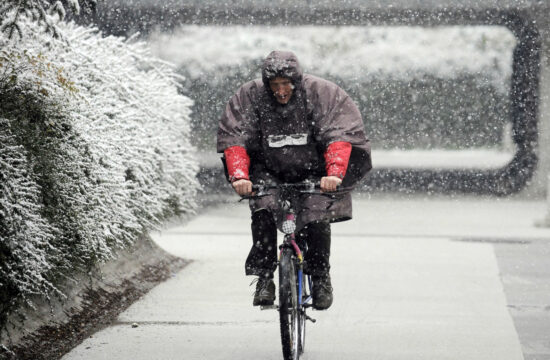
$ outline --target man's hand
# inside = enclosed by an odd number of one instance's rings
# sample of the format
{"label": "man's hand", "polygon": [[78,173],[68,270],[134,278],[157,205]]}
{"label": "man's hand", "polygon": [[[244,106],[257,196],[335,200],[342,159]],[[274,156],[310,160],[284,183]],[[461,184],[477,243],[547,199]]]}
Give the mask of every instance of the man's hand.
{"label": "man's hand", "polygon": [[323,192],[331,192],[336,191],[337,187],[338,186],[342,183],[342,179],[338,177],[334,176],[327,176],[321,178],[321,184],[320,184],[322,193]]}
{"label": "man's hand", "polygon": [[232,185],[234,189],[238,194],[242,196],[249,195],[252,193],[252,182],[248,180],[244,179],[240,179],[233,182],[232,181]]}

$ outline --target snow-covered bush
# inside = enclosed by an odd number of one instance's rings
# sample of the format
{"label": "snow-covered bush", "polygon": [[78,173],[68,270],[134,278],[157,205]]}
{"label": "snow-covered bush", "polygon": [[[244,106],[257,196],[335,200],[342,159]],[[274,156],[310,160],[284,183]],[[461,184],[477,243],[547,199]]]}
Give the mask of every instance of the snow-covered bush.
{"label": "snow-covered bush", "polygon": [[58,284],[74,271],[88,271],[100,262],[115,257],[117,250],[131,245],[138,236],[160,225],[167,217],[191,213],[196,206],[194,199],[198,186],[195,176],[198,169],[190,141],[189,121],[191,100],[179,93],[180,82],[170,65],[151,56],[144,44],[113,37],[103,37],[96,30],[65,23],[56,25],[64,35],[58,40],[40,30],[32,22],[20,21],[24,37],[15,42],[3,34],[0,40],[0,322],[21,299],[30,302],[33,296],[63,295]]}
{"label": "snow-covered bush", "polygon": [[60,37],[61,33],[57,25],[58,20],[63,20],[66,15],[67,8],[75,14],[81,14],[81,5],[87,10],[94,11],[97,5],[97,0],[3,0],[0,6],[0,32],[4,33],[8,38],[12,39],[16,37],[23,38],[23,27],[22,23],[31,18],[36,26],[40,26],[46,32],[51,34],[55,37]]}
{"label": "snow-covered bush", "polygon": [[228,98],[244,82],[260,76],[261,60],[273,49],[294,51],[300,60],[305,72],[323,77],[336,82],[346,90],[358,104],[375,148],[436,148],[455,149],[475,147],[499,147],[509,116],[509,93],[512,68],[512,52],[516,41],[512,33],[504,27],[484,26],[458,26],[426,28],[402,26],[390,27],[305,25],[300,26],[211,26],[183,25],[172,33],[152,33],[149,39],[153,52],[163,59],[179,64],[179,71],[188,79],[185,90],[195,101],[193,116],[193,128],[202,134],[196,144],[206,149],[214,149],[217,122]]}

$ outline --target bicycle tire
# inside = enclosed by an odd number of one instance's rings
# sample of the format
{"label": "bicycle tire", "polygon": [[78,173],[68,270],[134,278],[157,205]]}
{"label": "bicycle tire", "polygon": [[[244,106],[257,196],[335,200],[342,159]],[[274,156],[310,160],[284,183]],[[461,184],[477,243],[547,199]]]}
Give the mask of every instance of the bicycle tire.
{"label": "bicycle tire", "polygon": [[[304,353],[305,349],[306,323],[306,316],[305,312],[306,310],[303,306],[299,315],[299,354],[301,355]],[[306,286],[307,279],[306,275],[302,274],[302,304],[306,300],[307,296]]]}
{"label": "bicycle tire", "polygon": [[300,344],[299,328],[300,318],[298,308],[297,283],[295,267],[292,250],[288,249],[283,249],[279,266],[279,308],[280,322],[281,340],[283,356],[285,360],[298,360],[300,355]]}

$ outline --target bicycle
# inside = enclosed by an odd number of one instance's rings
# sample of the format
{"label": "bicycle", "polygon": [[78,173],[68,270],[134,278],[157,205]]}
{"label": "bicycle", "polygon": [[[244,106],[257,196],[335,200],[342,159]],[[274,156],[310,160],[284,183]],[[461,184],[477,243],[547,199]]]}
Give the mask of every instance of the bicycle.
{"label": "bicycle", "polygon": [[[292,184],[287,183],[279,184],[259,184],[253,185],[252,189],[255,194],[241,197],[244,199],[253,199],[274,194],[266,192],[271,189],[278,189],[279,202],[284,213],[282,225],[279,230],[285,233],[283,243],[279,246],[280,250],[278,263],[279,275],[279,306],[261,306],[262,310],[275,308],[279,310],[281,339],[283,356],[285,360],[298,360],[305,350],[306,321],[316,322],[317,321],[306,314],[306,310],[312,306],[312,298],[311,294],[312,284],[311,276],[303,273],[304,262],[302,250],[296,241],[296,216],[294,204],[300,194],[320,194],[332,197],[335,193],[323,193],[315,190],[320,188],[320,184],[309,181]],[[307,251],[307,245],[302,243],[303,250]],[[337,191],[341,193],[346,191]]]}

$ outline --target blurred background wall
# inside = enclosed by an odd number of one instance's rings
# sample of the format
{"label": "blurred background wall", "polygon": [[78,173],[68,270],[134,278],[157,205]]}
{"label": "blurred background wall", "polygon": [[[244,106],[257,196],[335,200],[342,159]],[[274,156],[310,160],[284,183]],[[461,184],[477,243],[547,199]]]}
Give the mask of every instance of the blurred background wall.
{"label": "blurred background wall", "polygon": [[486,193],[503,195],[517,193],[540,196],[545,193],[549,159],[545,150],[549,147],[548,22],[549,5],[542,1],[422,1],[418,0],[276,1],[253,0],[215,1],[170,0],[162,3],[146,0],[116,0],[101,9],[94,20],[107,33],[132,35],[138,33],[150,43],[154,53],[178,65],[179,72],[186,77],[183,90],[195,101],[192,119],[196,143],[202,156],[203,169],[200,176],[204,184],[219,186],[219,161],[213,153],[217,121],[229,96],[243,83],[258,76],[261,59],[273,48],[286,48],[296,52],[307,72],[324,77],[341,85],[359,105],[373,146],[374,169],[363,185],[365,189],[409,191]]}

